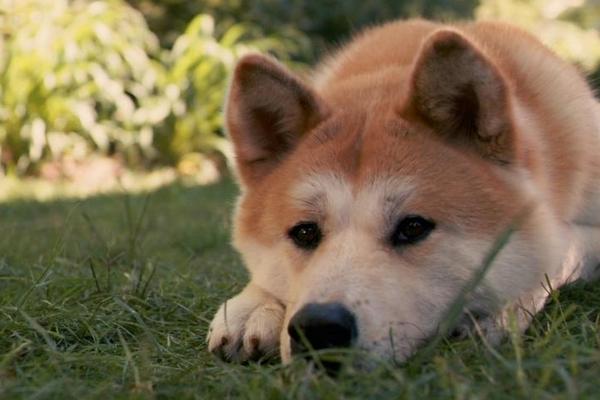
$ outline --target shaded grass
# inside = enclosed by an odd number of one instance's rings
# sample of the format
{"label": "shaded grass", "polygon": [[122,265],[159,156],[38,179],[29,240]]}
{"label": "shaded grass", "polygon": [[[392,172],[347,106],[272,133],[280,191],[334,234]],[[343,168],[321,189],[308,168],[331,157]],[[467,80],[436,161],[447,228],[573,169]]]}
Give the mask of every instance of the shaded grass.
{"label": "shaded grass", "polygon": [[229,245],[229,214],[236,190],[231,181],[203,188],[189,188],[175,185],[147,195],[127,196],[123,195],[103,196],[81,201],[55,201],[50,203],[14,202],[0,206],[0,397],[5,398],[266,398],[336,399],[341,398],[598,398],[600,369],[600,285],[580,285],[555,292],[550,304],[534,321],[532,326],[524,335],[516,335],[494,350],[475,338],[452,342],[442,341],[427,358],[400,368],[385,363],[368,372],[345,368],[335,380],[299,361],[285,368],[277,364],[240,366],[224,364],[207,354],[204,342],[207,326],[218,304],[241,289],[247,278],[239,260]]}

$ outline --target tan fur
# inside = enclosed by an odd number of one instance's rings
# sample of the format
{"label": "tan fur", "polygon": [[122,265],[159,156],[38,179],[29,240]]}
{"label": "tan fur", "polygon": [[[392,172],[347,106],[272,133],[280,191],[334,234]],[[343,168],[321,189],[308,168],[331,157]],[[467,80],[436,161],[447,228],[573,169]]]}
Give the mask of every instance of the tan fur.
{"label": "tan fur", "polygon": [[[284,361],[291,359],[287,322],[306,303],[340,302],[356,315],[359,334],[356,346],[383,357],[404,360],[436,330],[449,305],[480,266],[494,242],[525,210],[530,210],[469,301],[465,310],[483,310],[490,316],[480,324],[490,339],[501,338],[509,311],[516,311],[523,330],[547,299],[546,275],[554,288],[579,278],[597,278],[600,257],[600,122],[597,104],[581,75],[528,34],[507,24],[479,23],[448,26],[420,20],[389,23],[366,31],[318,67],[311,85],[301,82],[270,58],[254,55],[241,59],[233,78],[227,108],[228,130],[235,145],[242,190],[235,216],[234,242],[252,276],[248,288],[221,307],[211,325],[208,349],[229,360],[244,360],[279,350]],[[427,240],[400,250],[391,248],[385,239],[402,214],[423,214],[438,224]],[[316,221],[325,235],[318,248],[310,252],[296,248],[286,234],[298,221]]]}

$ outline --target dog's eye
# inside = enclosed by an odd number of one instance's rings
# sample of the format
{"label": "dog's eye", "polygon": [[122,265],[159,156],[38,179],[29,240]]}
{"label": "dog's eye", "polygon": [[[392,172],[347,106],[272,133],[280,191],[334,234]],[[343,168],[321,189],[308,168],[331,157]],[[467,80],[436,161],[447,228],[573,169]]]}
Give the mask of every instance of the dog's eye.
{"label": "dog's eye", "polygon": [[399,222],[391,238],[392,245],[396,246],[415,243],[426,238],[435,227],[435,223],[420,216],[407,216]]}
{"label": "dog's eye", "polygon": [[288,235],[298,247],[309,250],[314,249],[318,246],[321,240],[322,236],[321,231],[317,223],[312,222],[301,222],[293,227],[288,231]]}

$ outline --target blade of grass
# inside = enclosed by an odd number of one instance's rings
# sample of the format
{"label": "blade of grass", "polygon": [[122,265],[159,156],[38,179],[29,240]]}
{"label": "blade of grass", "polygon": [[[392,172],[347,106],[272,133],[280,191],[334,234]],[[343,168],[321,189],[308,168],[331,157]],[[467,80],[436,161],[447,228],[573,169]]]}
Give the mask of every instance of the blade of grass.
{"label": "blade of grass", "polygon": [[139,371],[135,362],[131,351],[129,347],[120,330],[117,330],[119,339],[124,351],[126,359],[126,363],[123,368],[123,381],[125,384],[125,375],[127,370],[127,366],[130,365],[133,373],[134,381],[134,385],[137,387],[141,385],[141,383]]}
{"label": "blade of grass", "polygon": [[22,310],[20,310],[20,313],[27,322],[31,328],[41,336],[44,340],[49,348],[54,351],[57,351],[57,347],[55,342],[50,336],[47,330],[42,327],[38,322]]}
{"label": "blade of grass", "polygon": [[101,290],[98,279],[96,274],[95,269],[93,265],[93,261],[90,257],[88,261],[88,262],[97,290],[99,294],[101,291]]}
{"label": "blade of grass", "polygon": [[44,269],[42,273],[36,281],[27,290],[22,296],[17,303],[17,307],[16,310],[17,312],[21,311],[21,308],[25,305],[27,300],[32,292],[39,286],[43,279],[47,276],[49,271],[50,271],[51,266],[49,263],[48,266]]}
{"label": "blade of grass", "polygon": [[146,334],[149,340],[151,340],[154,346],[157,351],[162,352],[162,348],[152,333],[147,325],[143,320],[139,313],[118,297],[113,296],[113,301],[120,306],[134,317],[134,318],[142,328]]}

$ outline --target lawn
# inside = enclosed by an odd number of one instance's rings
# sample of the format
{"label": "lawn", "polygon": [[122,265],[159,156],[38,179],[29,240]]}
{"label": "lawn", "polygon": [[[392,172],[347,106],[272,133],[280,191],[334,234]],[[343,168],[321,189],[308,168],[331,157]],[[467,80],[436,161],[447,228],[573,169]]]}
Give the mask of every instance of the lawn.
{"label": "lawn", "polygon": [[495,350],[476,338],[443,342],[432,351],[400,367],[383,363],[369,373],[347,367],[334,379],[302,361],[283,367],[278,364],[227,365],[207,354],[204,341],[209,321],[219,304],[242,288],[247,278],[239,258],[229,245],[229,214],[237,190],[229,180],[215,185],[202,187],[170,186],[148,194],[96,196],[85,200],[56,200],[41,203],[19,199],[0,205],[0,398],[191,398],[210,399],[245,398],[357,399],[400,398],[434,399],[439,398],[600,398],[600,284],[574,287],[557,291],[548,307],[535,320],[531,328],[523,335],[515,334]]}

